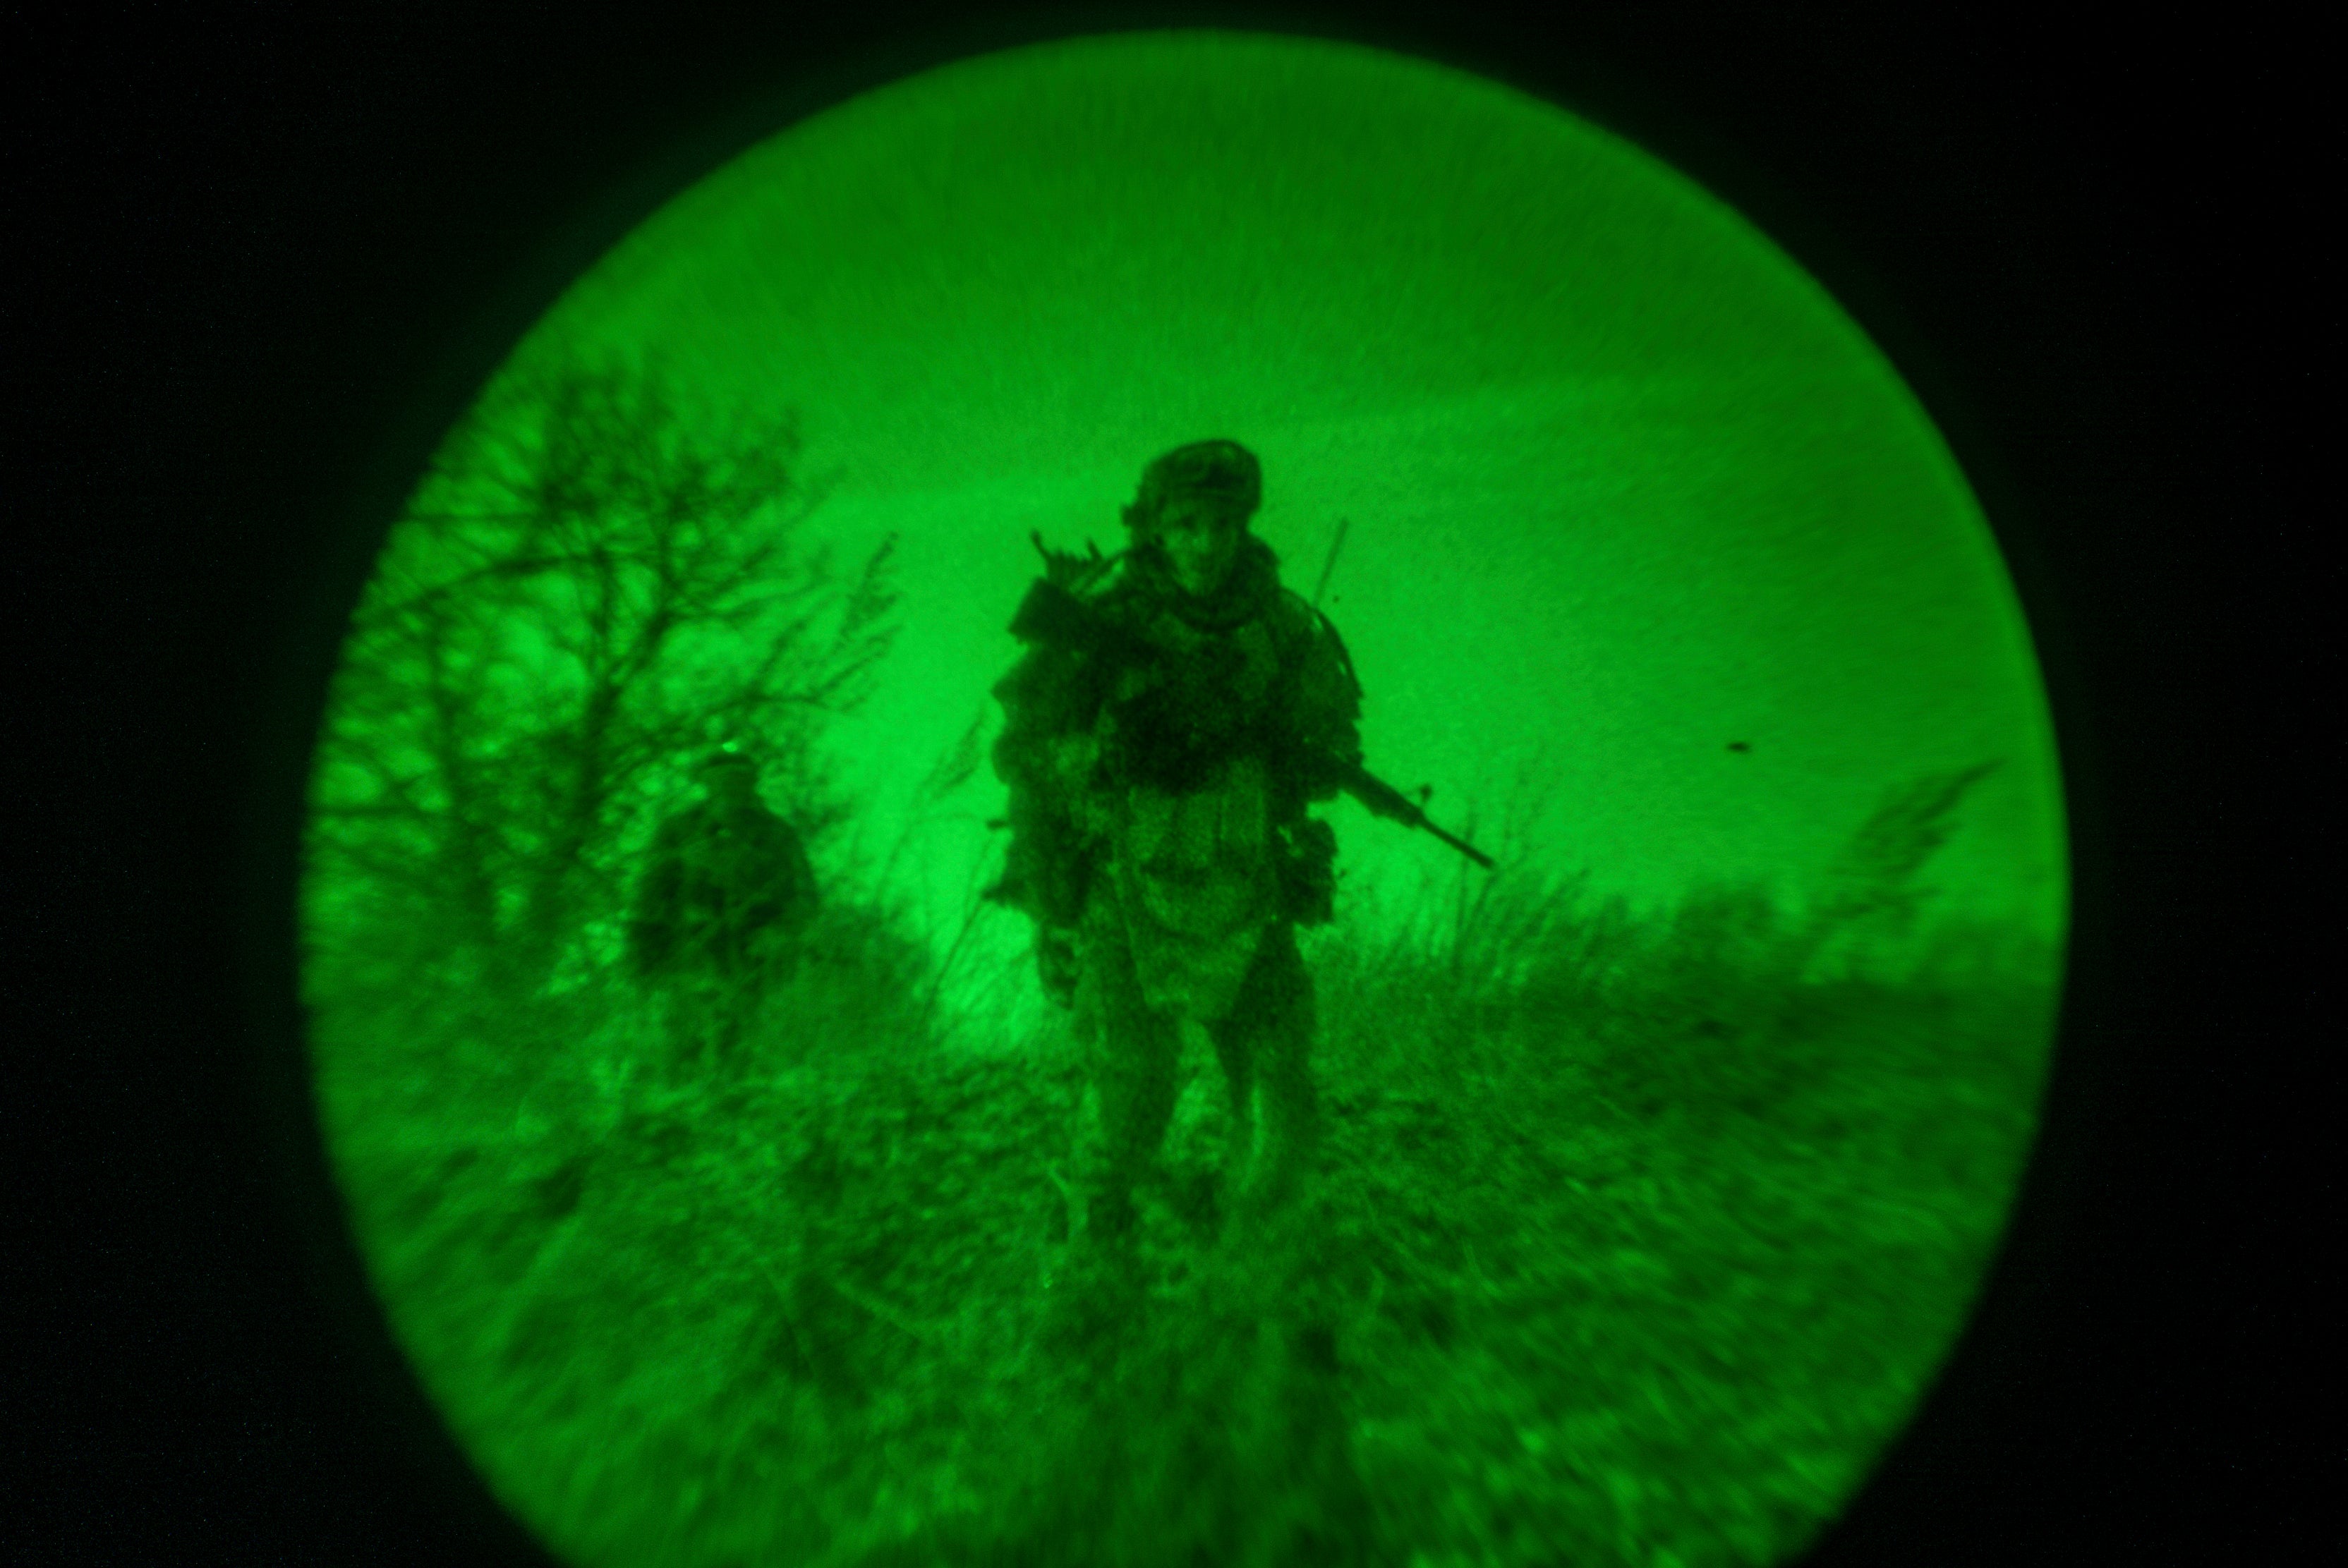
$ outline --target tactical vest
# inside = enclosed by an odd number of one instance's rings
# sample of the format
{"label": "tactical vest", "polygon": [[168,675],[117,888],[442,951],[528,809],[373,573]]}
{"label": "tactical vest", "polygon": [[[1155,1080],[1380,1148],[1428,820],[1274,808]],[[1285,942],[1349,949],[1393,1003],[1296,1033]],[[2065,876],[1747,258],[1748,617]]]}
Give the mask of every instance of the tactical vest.
{"label": "tactical vest", "polygon": [[1220,1017],[1270,924],[1278,919],[1327,919],[1334,836],[1303,815],[1307,801],[1328,795],[1290,754],[1301,737],[1353,756],[1359,692],[1334,631],[1303,599],[1280,588],[1269,553],[1251,539],[1252,592],[1219,622],[1128,576],[1111,570],[1072,587],[1097,613],[1159,651],[1148,663],[1105,671],[1039,648],[997,689],[1009,718],[996,764],[1013,790],[1013,881],[1040,920],[1066,922],[1081,914],[1095,933],[1128,941],[1151,1005]]}

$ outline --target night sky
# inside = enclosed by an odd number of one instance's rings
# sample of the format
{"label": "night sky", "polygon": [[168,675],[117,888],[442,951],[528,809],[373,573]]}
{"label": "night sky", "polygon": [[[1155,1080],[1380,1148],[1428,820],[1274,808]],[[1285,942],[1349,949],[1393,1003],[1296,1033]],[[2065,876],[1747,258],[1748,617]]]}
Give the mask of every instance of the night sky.
{"label": "night sky", "polygon": [[[1797,897],[1886,787],[1928,772],[2003,759],[1933,869],[1945,905],[2059,934],[2065,905],[2060,778],[2029,635],[1995,546],[1948,450],[1888,364],[1816,283],[1734,212],[1633,148],[1532,98],[1447,68],[1317,42],[1195,35],[1122,37],[996,55],[896,84],[779,134],[679,197],[582,279],[520,351],[589,349],[657,357],[695,397],[802,412],[812,465],[840,478],[812,526],[850,552],[898,533],[907,625],[873,703],[835,740],[870,805],[869,844],[894,841],[911,784],[978,713],[1015,650],[1002,629],[1037,564],[1026,537],[1118,547],[1117,511],[1150,456],[1210,435],[1242,440],[1263,458],[1266,501],[1256,526],[1309,595],[1339,518],[1352,524],[1326,601],[1364,678],[1369,765],[1398,785],[1432,784],[1437,819],[1491,836],[1519,778],[1541,804],[1537,861],[1646,902],[1707,876],[1760,877]],[[942,911],[976,876],[1000,792],[988,777],[911,840]],[[1342,804],[1334,809],[1352,886],[1452,875],[1450,852]]]}

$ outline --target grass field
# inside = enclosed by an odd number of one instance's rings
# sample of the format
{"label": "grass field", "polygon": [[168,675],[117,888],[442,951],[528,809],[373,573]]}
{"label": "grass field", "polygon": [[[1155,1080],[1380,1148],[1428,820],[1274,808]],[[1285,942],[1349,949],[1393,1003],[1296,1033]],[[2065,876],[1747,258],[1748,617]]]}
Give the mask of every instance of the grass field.
{"label": "grass field", "polygon": [[1214,1066],[1194,1060],[1158,1187],[1145,1194],[1140,1274],[1107,1338],[1069,1350],[1044,1336],[1076,1245],[1067,1187],[1087,1120],[1082,1073],[1061,1031],[982,1052],[929,1028],[902,959],[846,942],[770,999],[732,1077],[663,1076],[650,1003],[608,978],[547,999],[461,1008],[425,991],[400,1004],[316,998],[320,1099],[358,1234],[400,1337],[454,1430],[506,1504],[568,1560],[583,1564],[1679,1564],[1769,1563],[1798,1550],[1838,1512],[1926,1391],[1969,1311],[2028,1149],[2056,1003],[2054,953],[1926,944],[1927,962],[1873,967],[1835,953],[1863,915],[1797,920],[1756,895],[1718,891],[1643,922],[1558,888],[1496,882],[1487,898],[1404,931],[1341,924],[1307,940],[1323,1001],[1317,1071],[1331,1126],[1317,1191],[1292,1227],[1244,1250],[1215,1243],[1199,1208],[1225,1132]]}

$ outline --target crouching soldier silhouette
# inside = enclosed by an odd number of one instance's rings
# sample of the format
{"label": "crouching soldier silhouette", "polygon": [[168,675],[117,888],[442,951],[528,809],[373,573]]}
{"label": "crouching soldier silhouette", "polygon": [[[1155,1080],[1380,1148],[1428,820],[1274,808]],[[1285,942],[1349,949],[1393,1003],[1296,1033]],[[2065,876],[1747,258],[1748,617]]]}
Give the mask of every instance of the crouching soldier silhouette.
{"label": "crouching soldier silhouette", "polygon": [[635,972],[661,1000],[672,1071],[693,1072],[736,1064],[740,1040],[774,981],[787,978],[798,962],[798,940],[815,913],[818,888],[800,835],[760,800],[757,764],[737,750],[720,749],[696,770],[705,798],[664,821],[655,833],[639,881],[627,938]]}
{"label": "crouching soldier silhouette", "polygon": [[[1262,497],[1258,459],[1234,442],[1187,445],[1149,463],[1125,518],[1130,548],[1111,557],[1046,553],[1046,567],[1011,625],[1026,651],[994,691],[1006,713],[993,761],[1008,787],[1011,841],[1004,875],[990,895],[1034,919],[1041,980],[1085,1040],[1100,1121],[1100,1153],[1086,1179],[1087,1229],[1096,1239],[1118,1239],[1132,1230],[1135,1184],[1149,1172],[1172,1117],[1181,1030],[1203,1027],[1225,1075],[1235,1133],[1224,1186],[1243,1219],[1266,1219],[1296,1198],[1318,1149],[1319,1112],[1309,1064],[1316,1007],[1294,928],[1331,918],[1335,837],[1306,807],[1333,798],[1359,761],[1359,689],[1336,631],[1313,606],[1280,584],[1276,558],[1247,528]],[[1257,1088],[1264,1103],[1263,1149],[1251,1157]]]}

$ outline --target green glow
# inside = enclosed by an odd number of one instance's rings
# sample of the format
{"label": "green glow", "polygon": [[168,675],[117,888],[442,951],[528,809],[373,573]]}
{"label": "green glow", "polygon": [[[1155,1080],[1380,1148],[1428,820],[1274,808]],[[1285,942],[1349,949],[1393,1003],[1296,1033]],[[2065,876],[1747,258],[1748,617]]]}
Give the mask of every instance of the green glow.
{"label": "green glow", "polygon": [[[498,1494],[582,1563],[1281,1561],[1276,1542],[1300,1520],[1365,1561],[1761,1563],[1797,1550],[1825,1524],[1915,1407],[1960,1328],[2013,1192],[2034,1119],[2066,918],[2061,789],[2028,634],[1993,541],[1938,434],[1888,365],[1810,279],[1739,219],[1661,166],[1581,121],[1474,77],[1358,48],[1248,36],[1115,37],[1012,52],[909,79],[776,137],[679,197],[585,276],[522,345],[402,528],[365,606],[329,714],[305,914],[321,1102],[363,1243],[403,1342]],[[1492,877],[1344,802],[1337,926],[1306,937],[1323,1011],[1316,1070],[1334,1110],[1321,1220],[1293,1251],[1218,1264],[1151,1198],[1148,1242],[1161,1296],[1107,1370],[1041,1349],[1082,1079],[1059,1015],[1041,1004],[1024,926],[973,900],[995,868],[1003,792],[970,769],[1035,560],[1030,530],[1057,546],[1122,543],[1117,521],[1144,461],[1169,446],[1231,435],[1262,456],[1258,531],[1310,593],[1340,518],[1351,523],[1325,602],[1354,660],[1369,764],[1494,851]],[[691,800],[697,750],[721,733],[764,747],[768,801],[806,828],[826,900],[824,961],[799,972],[749,1030],[741,1073],[661,1077],[663,1015],[622,961],[624,889],[658,820]],[[669,493],[732,555],[793,597],[666,643],[598,729],[596,672],[619,671],[652,580],[636,566],[483,575],[492,559],[589,559],[582,540],[650,548],[658,497],[614,514],[633,473],[678,477],[695,451],[741,459]],[[535,492],[533,389],[576,363],[644,374],[675,400],[667,424],[623,401],[569,424],[592,506]],[[1223,1135],[1208,1061],[1166,1150],[1176,1198]],[[1298,1299],[1334,1315],[1339,1368],[1257,1337]],[[762,685],[757,662],[803,610],[816,617]],[[578,807],[582,756],[616,782]],[[438,708],[421,643],[441,626]]]}

